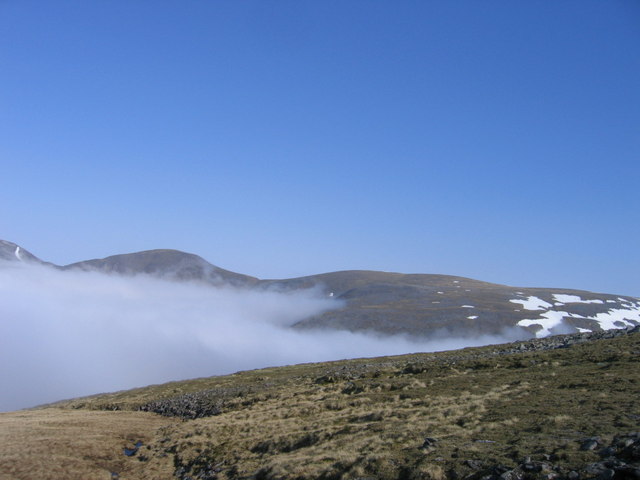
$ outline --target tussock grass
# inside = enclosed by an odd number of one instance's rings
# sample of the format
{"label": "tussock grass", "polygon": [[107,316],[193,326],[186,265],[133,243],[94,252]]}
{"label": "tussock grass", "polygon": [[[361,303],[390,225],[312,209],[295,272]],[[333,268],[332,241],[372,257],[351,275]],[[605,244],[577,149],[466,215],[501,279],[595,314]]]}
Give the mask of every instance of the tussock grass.
{"label": "tussock grass", "polygon": [[127,462],[127,457],[122,453],[125,446],[132,446],[139,441],[148,444],[155,436],[159,428],[172,424],[169,419],[139,412],[105,412],[73,411],[52,408],[40,410],[0,414],[0,480],[14,479],[19,480],[77,478],[102,480],[110,477],[110,472],[121,472],[123,477],[156,479],[169,478],[173,472],[173,466],[169,459],[159,459],[148,466],[138,462]]}
{"label": "tussock grass", "polygon": [[[579,451],[579,439],[595,435],[610,439],[614,434],[640,429],[640,378],[637,372],[640,360],[640,335],[636,334],[554,350],[501,355],[494,346],[460,351],[313,364],[245,372],[229,376],[193,380],[74,400],[35,410],[0,415],[0,478],[37,478],[26,472],[38,472],[38,478],[109,478],[110,472],[118,472],[123,479],[174,478],[174,472],[195,478],[213,469],[218,479],[355,479],[360,478],[445,480],[454,470],[461,478],[473,473],[464,461],[473,459],[513,466],[524,456],[556,455],[559,466],[595,461],[595,453]],[[146,403],[206,390],[222,403],[222,414],[191,420],[134,411]],[[144,460],[124,456],[121,448],[134,441],[144,441]],[[424,445],[427,437],[438,439],[434,445]]]}

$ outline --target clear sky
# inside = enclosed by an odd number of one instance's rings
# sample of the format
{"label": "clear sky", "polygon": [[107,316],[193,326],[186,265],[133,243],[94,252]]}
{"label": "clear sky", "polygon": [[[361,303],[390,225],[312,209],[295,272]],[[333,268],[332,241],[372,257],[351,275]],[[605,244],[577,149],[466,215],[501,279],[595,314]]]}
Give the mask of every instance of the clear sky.
{"label": "clear sky", "polygon": [[339,0],[181,1],[136,0],[59,1],[0,0],[0,237],[20,244],[40,257],[58,264],[153,248],[174,248],[196,253],[220,267],[264,278],[288,277],[346,269],[452,274],[520,286],[566,287],[640,296],[640,1],[415,1]]}

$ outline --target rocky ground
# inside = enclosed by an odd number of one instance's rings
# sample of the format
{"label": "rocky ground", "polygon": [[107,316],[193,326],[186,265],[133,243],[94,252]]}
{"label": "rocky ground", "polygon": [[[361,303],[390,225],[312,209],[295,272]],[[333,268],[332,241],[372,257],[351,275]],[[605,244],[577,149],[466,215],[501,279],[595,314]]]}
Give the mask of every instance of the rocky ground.
{"label": "rocky ground", "polygon": [[[595,451],[601,459],[585,465],[576,465],[572,468],[554,464],[560,458],[555,454],[541,454],[536,461],[530,456],[525,457],[520,460],[515,468],[511,465],[500,464],[488,466],[483,461],[467,460],[466,464],[477,472],[464,478],[487,480],[509,480],[538,479],[549,480],[558,479],[577,480],[594,478],[600,480],[626,479],[633,480],[640,478],[640,431],[617,435],[606,445],[599,436],[582,439],[580,449],[584,451]],[[449,473],[451,478],[457,478],[455,471]]]}
{"label": "rocky ground", "polygon": [[[505,355],[515,355],[526,352],[536,352],[570,347],[588,342],[615,338],[632,334],[640,333],[640,326],[623,329],[561,335],[523,341],[497,346],[487,349],[467,349],[444,356],[435,356],[427,357],[420,363],[413,363],[404,367],[402,373],[420,373],[426,371],[428,361],[448,365],[454,365],[458,362],[479,361]],[[270,384],[262,385],[208,389],[147,403],[140,406],[139,410],[157,413],[162,415],[179,417],[183,419],[194,419],[221,414],[229,401],[235,398],[244,396],[252,392],[269,390]],[[365,378],[369,372],[380,369],[380,361],[369,364],[346,364],[337,369],[327,369],[325,373],[314,381],[319,384],[340,382],[346,382],[345,391],[357,389],[353,380]]]}

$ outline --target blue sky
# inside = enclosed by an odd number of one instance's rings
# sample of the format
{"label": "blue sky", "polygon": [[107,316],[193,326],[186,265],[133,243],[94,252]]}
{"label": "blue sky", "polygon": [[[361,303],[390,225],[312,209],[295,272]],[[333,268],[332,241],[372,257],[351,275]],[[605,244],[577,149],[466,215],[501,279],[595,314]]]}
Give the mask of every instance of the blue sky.
{"label": "blue sky", "polygon": [[196,253],[224,268],[265,278],[288,277],[346,269],[452,274],[519,286],[567,287],[640,296],[640,198],[640,3],[633,1],[279,1],[58,1],[2,0],[0,8],[0,237],[20,244],[42,258],[59,264],[151,248],[175,248]]}

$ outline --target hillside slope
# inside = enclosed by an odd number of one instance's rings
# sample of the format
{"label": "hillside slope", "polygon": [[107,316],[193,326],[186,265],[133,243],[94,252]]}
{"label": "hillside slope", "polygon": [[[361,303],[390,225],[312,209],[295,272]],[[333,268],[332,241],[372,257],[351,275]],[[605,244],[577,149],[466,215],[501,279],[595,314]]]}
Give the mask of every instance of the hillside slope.
{"label": "hillside slope", "polygon": [[10,262],[22,262],[38,264],[44,264],[47,262],[44,262],[31,253],[15,243],[4,240],[0,240],[0,260]]}
{"label": "hillside slope", "polygon": [[541,336],[572,331],[596,331],[640,324],[640,302],[636,298],[567,289],[529,288],[512,287],[448,275],[408,274],[368,271],[342,271],[293,279],[260,281],[262,287],[286,290],[315,287],[334,298],[344,300],[345,306],[318,316],[301,320],[295,326],[299,328],[331,328],[355,331],[369,330],[387,334],[407,333],[418,336],[446,336],[471,337],[486,334],[501,334],[507,329],[523,329],[522,336],[536,335]]}
{"label": "hillside slope", "polygon": [[640,433],[640,379],[640,329],[587,333],[433,354],[420,354],[273,368],[155,386],[63,402],[48,407],[0,415],[0,478],[5,479],[222,479],[430,479],[434,480],[597,479],[633,479],[640,473]]}
{"label": "hillside slope", "polygon": [[105,258],[89,260],[75,263],[61,267],[65,270],[74,270],[97,271],[127,275],[140,274],[147,274],[175,280],[188,281],[201,281],[218,286],[228,285],[233,286],[250,286],[258,282],[256,278],[223,269],[211,264],[197,255],[170,249],[157,249],[146,251],[110,256]]}
{"label": "hillside slope", "polygon": [[[289,291],[313,288],[322,295],[343,301],[335,308],[317,316],[302,318],[291,327],[299,329],[330,329],[371,332],[384,335],[399,334],[427,338],[450,337],[470,337],[507,334],[511,338],[543,337],[551,334],[596,331],[640,325],[640,298],[569,289],[512,287],[455,276],[430,274],[408,274],[372,271],[341,271],[290,279],[264,280],[219,268],[196,255],[175,250],[163,249],[124,254],[79,262],[57,268],[64,271],[85,270],[124,275],[151,275],[175,281],[198,281],[214,286]],[[14,262],[45,263],[14,243],[0,240],[0,259]]]}

